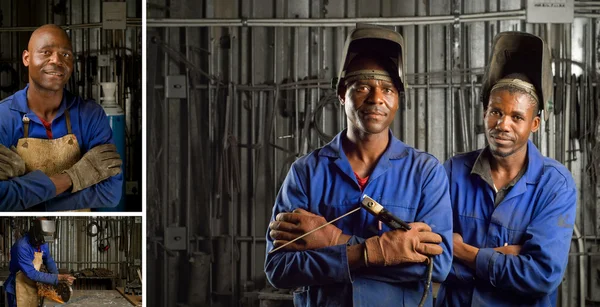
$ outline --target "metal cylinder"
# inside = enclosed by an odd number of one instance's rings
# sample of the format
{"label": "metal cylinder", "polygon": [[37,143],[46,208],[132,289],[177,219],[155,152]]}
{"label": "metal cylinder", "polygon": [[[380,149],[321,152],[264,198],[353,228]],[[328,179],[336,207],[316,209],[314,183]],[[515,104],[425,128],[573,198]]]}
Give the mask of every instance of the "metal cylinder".
{"label": "metal cylinder", "polygon": [[190,266],[189,270],[190,274],[189,282],[188,303],[189,306],[207,306],[209,303],[209,288],[210,274],[211,256],[208,254],[200,252],[194,252],[190,258]]}

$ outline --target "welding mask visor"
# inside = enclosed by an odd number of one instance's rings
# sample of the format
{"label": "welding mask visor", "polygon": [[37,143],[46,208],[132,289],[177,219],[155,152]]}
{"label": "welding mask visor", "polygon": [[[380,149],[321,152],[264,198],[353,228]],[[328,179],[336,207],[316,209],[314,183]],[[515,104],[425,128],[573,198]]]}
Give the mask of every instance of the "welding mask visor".
{"label": "welding mask visor", "polygon": [[553,95],[553,80],[551,62],[551,56],[549,48],[542,38],[532,34],[521,32],[514,32],[510,31],[500,33],[495,36],[493,43],[492,54],[486,71],[483,78],[481,94],[481,100],[485,111],[489,103],[489,99],[492,87],[503,77],[513,73],[520,73],[526,75],[531,81],[539,98],[539,112],[544,111],[544,118],[547,120],[552,107]]}

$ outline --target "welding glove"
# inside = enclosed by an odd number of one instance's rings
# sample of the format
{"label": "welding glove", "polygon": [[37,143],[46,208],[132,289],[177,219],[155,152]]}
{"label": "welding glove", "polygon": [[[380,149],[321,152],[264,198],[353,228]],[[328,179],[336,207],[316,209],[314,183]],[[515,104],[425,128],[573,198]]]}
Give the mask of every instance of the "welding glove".
{"label": "welding glove", "polygon": [[74,165],[69,169],[65,170],[64,173],[68,174],[72,182],[72,193],[79,191],[101,182],[113,176],[115,176],[121,173],[121,169],[122,161],[118,153],[115,145],[111,144],[104,144],[95,147],[90,150]]}
{"label": "welding glove", "polygon": [[[312,213],[302,209],[296,209],[290,213],[280,213],[276,216],[276,220],[270,223],[269,228],[271,229],[269,233],[274,242],[273,243],[276,248],[328,222],[323,217]],[[337,242],[342,236],[342,231],[334,225],[330,224],[297,241],[286,246],[282,249],[300,251],[305,250],[316,249],[341,244],[345,242]]]}
{"label": "welding glove", "polygon": [[427,224],[419,222],[410,223],[411,230],[394,230],[384,233],[381,237],[375,236],[370,238],[365,241],[366,259],[369,266],[388,266],[397,265],[403,263],[419,263],[428,261],[428,256],[439,255],[444,251],[439,245],[442,241],[441,235],[431,232],[431,228]]}
{"label": "welding glove", "polygon": [[17,153],[10,149],[0,144],[0,181],[8,180],[12,178],[21,176],[25,174],[26,168],[25,163],[22,159]]}

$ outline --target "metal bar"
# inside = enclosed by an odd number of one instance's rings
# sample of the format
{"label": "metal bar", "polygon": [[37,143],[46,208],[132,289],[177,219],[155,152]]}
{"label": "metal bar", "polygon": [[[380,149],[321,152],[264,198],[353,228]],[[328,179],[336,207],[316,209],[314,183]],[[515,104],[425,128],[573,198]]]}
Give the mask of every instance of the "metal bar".
{"label": "metal bar", "polygon": [[439,24],[459,22],[472,22],[496,20],[519,19],[525,19],[525,10],[515,10],[509,11],[456,15],[426,16],[404,17],[350,18],[316,18],[280,19],[263,19],[259,18],[253,19],[239,18],[225,19],[147,19],[147,27],[202,27],[206,26],[217,27],[229,27],[233,26],[250,27],[262,26],[263,27],[352,27],[359,23],[365,23],[385,25],[398,25]]}

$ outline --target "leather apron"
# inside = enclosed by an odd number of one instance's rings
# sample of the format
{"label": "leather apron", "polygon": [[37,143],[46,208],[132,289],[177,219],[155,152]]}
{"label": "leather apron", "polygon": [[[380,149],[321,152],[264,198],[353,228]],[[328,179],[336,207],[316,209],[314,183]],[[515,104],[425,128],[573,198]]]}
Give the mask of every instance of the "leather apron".
{"label": "leather apron", "polygon": [[[27,116],[23,116],[24,137],[18,140],[16,151],[25,163],[27,173],[36,170],[40,170],[49,177],[59,174],[63,171],[70,168],[81,159],[81,151],[76,136],[72,133],[70,116],[69,111],[65,109],[66,124],[68,133],[63,137],[55,139],[41,139],[29,137],[29,126],[30,120]],[[75,210],[76,211],[89,212],[89,209]]]}
{"label": "leather apron", "polygon": [[[39,300],[37,286],[35,282],[27,277],[22,271],[18,271],[16,275],[16,295],[17,307],[37,307],[39,304]],[[42,251],[38,252],[35,252],[34,255],[33,265],[36,270],[39,271],[43,262],[42,257]]]}

